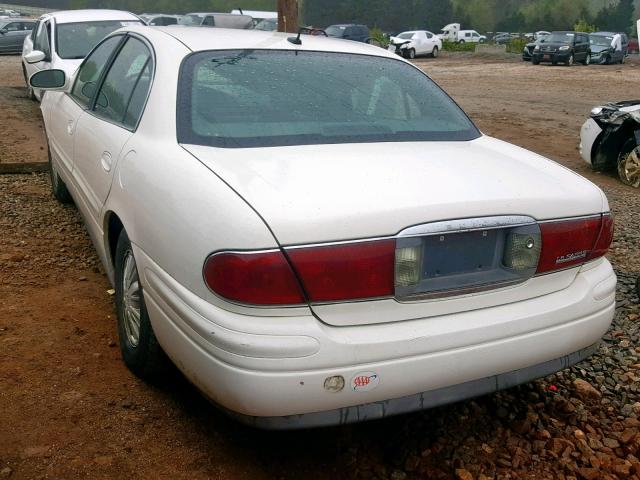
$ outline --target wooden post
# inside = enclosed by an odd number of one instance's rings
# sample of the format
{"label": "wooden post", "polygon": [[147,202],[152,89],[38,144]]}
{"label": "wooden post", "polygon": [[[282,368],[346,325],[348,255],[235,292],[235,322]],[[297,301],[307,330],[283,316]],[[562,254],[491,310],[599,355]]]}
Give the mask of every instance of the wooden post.
{"label": "wooden post", "polygon": [[297,33],[299,28],[298,23],[298,0],[278,0],[278,31],[283,32]]}

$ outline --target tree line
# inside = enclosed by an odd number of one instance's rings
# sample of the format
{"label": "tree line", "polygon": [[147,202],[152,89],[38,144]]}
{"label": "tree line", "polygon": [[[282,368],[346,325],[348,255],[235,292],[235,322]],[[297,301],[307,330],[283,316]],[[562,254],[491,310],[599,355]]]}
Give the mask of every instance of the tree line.
{"label": "tree line", "polygon": [[[540,30],[556,30],[571,29],[576,22],[581,20],[602,30],[625,31],[632,34],[635,21],[640,15],[640,0],[300,0],[301,24],[322,27],[335,23],[363,23],[390,32],[420,28],[438,30],[447,23],[457,22],[468,28],[485,32],[495,31],[526,32]],[[191,11],[217,11],[224,12],[239,7],[243,8],[275,11],[277,0],[182,0],[178,3],[174,0],[14,0],[10,3],[20,3],[55,8],[109,8],[124,9],[138,13],[149,12],[184,13]]]}

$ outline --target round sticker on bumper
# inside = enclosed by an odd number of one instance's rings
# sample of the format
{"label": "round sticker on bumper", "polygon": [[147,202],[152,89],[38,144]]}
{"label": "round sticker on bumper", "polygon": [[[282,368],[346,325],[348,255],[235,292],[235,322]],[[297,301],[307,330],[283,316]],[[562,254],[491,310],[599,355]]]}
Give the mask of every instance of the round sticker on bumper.
{"label": "round sticker on bumper", "polygon": [[374,372],[362,372],[355,375],[351,380],[351,387],[353,391],[363,392],[370,391],[374,389],[378,386],[379,382],[379,376]]}

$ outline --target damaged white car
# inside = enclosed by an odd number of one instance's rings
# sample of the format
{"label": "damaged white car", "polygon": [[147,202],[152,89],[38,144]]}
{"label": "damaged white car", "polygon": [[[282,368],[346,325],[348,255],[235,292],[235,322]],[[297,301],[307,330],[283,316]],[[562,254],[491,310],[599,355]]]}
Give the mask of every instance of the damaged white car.
{"label": "damaged white car", "polygon": [[583,159],[592,166],[593,170],[604,171],[617,169],[620,180],[627,185],[640,188],[640,100],[632,100],[598,106],[592,109],[590,118],[585,122],[581,130],[580,152]]}

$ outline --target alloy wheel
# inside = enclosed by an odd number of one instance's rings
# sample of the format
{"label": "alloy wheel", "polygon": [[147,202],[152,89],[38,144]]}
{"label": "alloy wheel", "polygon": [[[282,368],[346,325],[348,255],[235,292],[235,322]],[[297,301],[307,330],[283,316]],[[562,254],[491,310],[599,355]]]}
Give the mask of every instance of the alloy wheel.
{"label": "alloy wheel", "polygon": [[620,159],[618,166],[618,171],[619,177],[624,184],[632,186],[636,188],[640,188],[640,146],[639,146],[632,150],[625,156]]}
{"label": "alloy wheel", "polygon": [[126,341],[134,348],[138,346],[140,339],[141,299],[141,292],[137,269],[134,257],[130,248],[125,254],[123,265],[122,286],[122,290],[124,325],[126,337]]}

